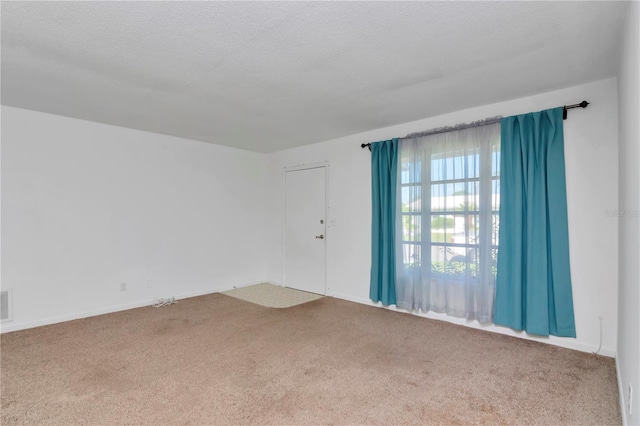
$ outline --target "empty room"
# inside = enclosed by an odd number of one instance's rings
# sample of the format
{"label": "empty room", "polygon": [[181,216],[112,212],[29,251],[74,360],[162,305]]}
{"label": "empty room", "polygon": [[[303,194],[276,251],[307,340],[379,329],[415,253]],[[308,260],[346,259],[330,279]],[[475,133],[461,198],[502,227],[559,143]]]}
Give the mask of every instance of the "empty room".
{"label": "empty room", "polygon": [[640,1],[376,2],[1,1],[1,120],[0,421],[3,425],[238,424],[447,424],[640,425]]}

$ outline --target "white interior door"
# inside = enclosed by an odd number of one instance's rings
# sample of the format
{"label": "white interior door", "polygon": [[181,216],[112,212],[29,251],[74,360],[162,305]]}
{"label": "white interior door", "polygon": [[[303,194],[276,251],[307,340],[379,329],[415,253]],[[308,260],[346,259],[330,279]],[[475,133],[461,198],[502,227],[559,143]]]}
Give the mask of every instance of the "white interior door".
{"label": "white interior door", "polygon": [[325,166],[308,169],[285,171],[285,205],[284,246],[284,285],[291,288],[326,295],[325,270],[326,219]]}

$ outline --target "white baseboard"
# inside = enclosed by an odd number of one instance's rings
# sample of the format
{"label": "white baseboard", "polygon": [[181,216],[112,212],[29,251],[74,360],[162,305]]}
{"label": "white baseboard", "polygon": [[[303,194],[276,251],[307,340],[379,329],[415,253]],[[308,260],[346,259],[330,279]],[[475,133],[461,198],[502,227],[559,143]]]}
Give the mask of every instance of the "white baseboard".
{"label": "white baseboard", "polygon": [[153,303],[152,299],[146,300],[145,300],[114,306],[88,311],[83,311],[65,315],[45,318],[33,321],[10,324],[3,324],[0,327],[0,333],[5,333],[48,325],[105,314],[147,306]]}
{"label": "white baseboard", "polygon": [[356,303],[368,305],[373,306],[384,307],[374,303],[369,299],[361,298],[352,296],[330,291],[331,292],[328,292],[327,296],[333,297],[344,300],[351,301]]}
{"label": "white baseboard", "polygon": [[[14,331],[25,330],[29,328],[40,327],[46,325],[56,324],[62,322],[91,317],[138,308],[145,306],[149,306],[154,302],[154,298],[145,298],[145,299],[134,302],[87,311],[76,312],[71,314],[39,319],[39,320],[16,323],[3,323],[0,326],[0,334]],[[268,283],[267,284],[281,285],[265,281],[251,283],[240,285],[226,284],[204,290],[194,291],[186,293],[166,295],[169,297],[174,297],[178,300],[201,296],[213,293],[218,293],[236,288],[247,287],[258,284]]]}
{"label": "white baseboard", "polygon": [[[154,298],[146,298],[141,300],[124,304],[96,309],[88,311],[83,311],[64,315],[45,318],[32,321],[17,323],[2,323],[0,326],[0,334],[32,328],[59,323],[74,320],[117,312],[132,309],[149,306],[154,302]],[[176,298],[177,300],[200,296],[208,294],[221,292],[237,288],[263,283],[264,282],[252,283],[240,286],[236,286],[229,284],[198,291],[168,295]]]}
{"label": "white baseboard", "polygon": [[[330,292],[329,296],[353,302],[382,308],[401,313],[413,315],[455,324],[496,333],[507,335],[524,339],[567,348],[584,352],[594,353],[598,350],[598,346],[584,343],[571,338],[564,338],[553,336],[547,338],[530,335],[524,332],[518,332],[509,328],[493,325],[483,325],[475,321],[469,321],[464,319],[452,317],[445,314],[439,314],[431,312],[426,313],[418,312],[411,312],[391,306],[383,306],[379,303],[373,303],[370,299],[359,298],[334,292]],[[616,351],[612,348],[602,347],[598,354],[609,357],[615,357]]]}

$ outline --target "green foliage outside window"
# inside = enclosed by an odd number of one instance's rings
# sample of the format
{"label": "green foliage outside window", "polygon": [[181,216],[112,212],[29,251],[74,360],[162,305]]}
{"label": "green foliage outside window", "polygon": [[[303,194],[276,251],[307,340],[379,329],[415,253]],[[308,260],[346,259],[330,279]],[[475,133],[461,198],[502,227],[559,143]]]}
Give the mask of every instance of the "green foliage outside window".
{"label": "green foliage outside window", "polygon": [[[468,265],[462,261],[455,261],[441,262],[436,261],[431,263],[431,272],[456,276],[466,276],[468,266],[469,270],[470,277],[477,277],[479,266],[477,263],[471,263]],[[420,270],[421,266],[420,262],[416,262],[405,265],[409,270]],[[492,278],[495,279],[497,274],[497,269],[495,265],[491,267]]]}

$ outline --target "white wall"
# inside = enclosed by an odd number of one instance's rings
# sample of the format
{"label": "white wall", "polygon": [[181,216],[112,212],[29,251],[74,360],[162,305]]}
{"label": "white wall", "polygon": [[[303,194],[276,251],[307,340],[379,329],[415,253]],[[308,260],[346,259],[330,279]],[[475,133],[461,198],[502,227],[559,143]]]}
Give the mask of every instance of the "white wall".
{"label": "white wall", "polygon": [[[183,297],[260,282],[266,272],[262,233],[265,218],[261,211],[264,198],[256,182],[262,181],[263,155],[199,142],[3,106],[2,113],[2,289],[13,288],[13,321],[2,325],[2,332],[147,304],[155,297]],[[128,284],[127,292],[121,292],[119,286],[123,282]]]}
{"label": "white wall", "polygon": [[[640,425],[640,252],[639,246],[640,234],[640,217],[634,215],[640,208],[640,128],[639,124],[640,110],[639,106],[640,92],[640,2],[631,2],[625,27],[618,83],[619,101],[620,157],[619,180],[620,184],[618,208],[624,212],[619,220],[619,312],[617,357],[622,410],[625,424]],[[628,408],[630,383],[633,388],[633,411],[630,415]]]}
{"label": "white wall", "polygon": [[[617,320],[617,258],[618,244],[617,219],[605,216],[605,210],[614,209],[618,206],[617,180],[618,142],[616,79],[609,79],[530,97],[470,109],[401,125],[376,130],[307,146],[269,154],[269,165],[271,196],[274,200],[273,223],[281,224],[283,197],[281,172],[284,167],[323,161],[330,162],[329,191],[330,215],[327,232],[327,286],[329,295],[369,304],[371,200],[370,187],[370,153],[360,148],[360,144],[404,135],[410,132],[467,122],[498,115],[514,115],[587,100],[593,103],[586,110],[571,110],[565,125],[565,135],[571,258],[577,338],[535,338],[559,345],[587,351],[597,351],[600,340],[598,315],[603,317],[603,337],[601,353],[613,356],[616,346]],[[281,282],[282,248],[281,227],[272,229],[268,281]],[[427,316],[507,334],[524,336],[505,327],[485,326],[437,314]]]}
{"label": "white wall", "polygon": [[[606,216],[604,211],[618,208],[617,98],[615,78],[576,87],[462,111],[271,154],[259,154],[192,141],[2,106],[2,288],[14,289],[14,322],[2,324],[5,331],[147,304],[155,297],[195,295],[258,282],[281,283],[282,247],[283,167],[329,160],[329,209],[327,236],[327,286],[330,295],[368,304],[370,257],[370,155],[358,145],[426,129],[500,115],[524,113],[588,99],[592,104],[585,110],[572,110],[565,126],[570,233],[577,339],[535,339],[582,350],[595,351],[599,344],[599,315],[603,317],[602,353],[613,356],[617,343],[618,219]],[[526,336],[503,327],[479,325],[433,313],[427,316],[507,334]],[[121,281],[128,283],[128,292],[119,292]]]}

